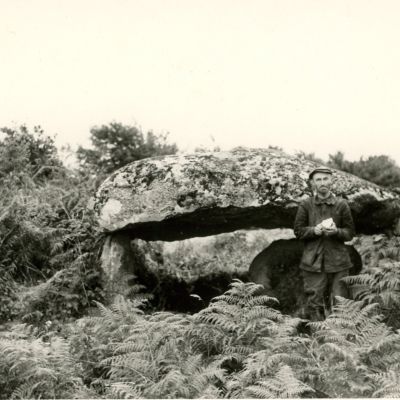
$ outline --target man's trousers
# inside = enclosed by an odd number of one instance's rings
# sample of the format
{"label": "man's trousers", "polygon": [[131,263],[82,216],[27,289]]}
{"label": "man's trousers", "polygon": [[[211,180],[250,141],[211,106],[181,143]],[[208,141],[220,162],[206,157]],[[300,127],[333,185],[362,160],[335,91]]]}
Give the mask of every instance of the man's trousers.
{"label": "man's trousers", "polygon": [[348,292],[346,284],[340,280],[349,275],[349,269],[340,271],[331,273],[323,272],[312,272],[303,270],[304,291],[307,298],[306,317],[312,320],[322,320],[329,312],[334,302],[334,296],[348,297]]}

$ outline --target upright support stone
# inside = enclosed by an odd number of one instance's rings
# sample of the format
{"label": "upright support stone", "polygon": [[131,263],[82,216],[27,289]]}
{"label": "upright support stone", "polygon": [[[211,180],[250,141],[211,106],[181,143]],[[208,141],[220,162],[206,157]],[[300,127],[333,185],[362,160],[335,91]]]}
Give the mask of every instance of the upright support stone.
{"label": "upright support stone", "polygon": [[120,233],[116,233],[108,236],[105,241],[101,257],[101,263],[103,271],[105,275],[105,290],[109,301],[119,294],[123,295],[127,293],[129,289],[128,280],[134,273],[135,267],[134,262],[135,258],[131,246],[131,239],[126,235]]}

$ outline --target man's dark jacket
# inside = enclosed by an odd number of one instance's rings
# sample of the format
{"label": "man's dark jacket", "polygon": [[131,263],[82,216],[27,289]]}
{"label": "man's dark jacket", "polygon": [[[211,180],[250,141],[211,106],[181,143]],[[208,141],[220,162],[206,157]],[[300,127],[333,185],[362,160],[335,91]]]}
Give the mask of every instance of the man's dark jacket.
{"label": "man's dark jacket", "polygon": [[[322,265],[324,271],[329,273],[341,271],[352,267],[349,255],[343,242],[351,240],[355,234],[354,225],[349,206],[346,200],[337,197],[332,194],[326,199],[320,199],[317,197],[311,197],[303,201],[299,206],[295,220],[294,227],[294,232],[296,237],[304,241],[304,250],[300,266],[301,269],[313,272],[318,272],[322,271]],[[336,225],[338,230],[337,234],[329,236],[319,236],[314,233],[314,227],[327,218],[332,218]]]}

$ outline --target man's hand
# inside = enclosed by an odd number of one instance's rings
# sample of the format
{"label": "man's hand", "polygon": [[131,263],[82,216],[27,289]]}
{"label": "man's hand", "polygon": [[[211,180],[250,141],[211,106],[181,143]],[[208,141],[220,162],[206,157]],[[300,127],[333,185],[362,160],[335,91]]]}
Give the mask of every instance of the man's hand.
{"label": "man's hand", "polygon": [[327,236],[332,236],[337,234],[338,230],[336,225],[333,221],[333,223],[329,228],[323,227],[325,226],[321,223],[314,227],[314,231],[315,235],[320,236],[322,235]]}
{"label": "man's hand", "polygon": [[314,231],[315,235],[320,236],[323,234],[323,230],[320,225],[320,224],[314,227]]}
{"label": "man's hand", "polygon": [[323,235],[328,236],[332,236],[337,234],[338,230],[336,225],[332,220],[332,224],[329,227],[325,228],[323,228]]}
{"label": "man's hand", "polygon": [[338,230],[336,226],[333,227],[328,229],[324,229],[323,232],[324,235],[328,236],[332,236],[337,234]]}

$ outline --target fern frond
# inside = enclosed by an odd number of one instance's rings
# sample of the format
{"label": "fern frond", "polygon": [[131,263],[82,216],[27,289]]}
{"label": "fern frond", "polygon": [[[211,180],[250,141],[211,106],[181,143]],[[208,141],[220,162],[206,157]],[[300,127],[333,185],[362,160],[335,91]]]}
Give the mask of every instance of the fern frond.
{"label": "fern frond", "polygon": [[198,393],[197,398],[206,399],[213,399],[222,398],[222,391],[218,388],[215,386],[211,384],[208,385]]}
{"label": "fern frond", "polygon": [[36,389],[40,386],[43,385],[43,382],[37,382],[27,381],[21,385],[16,388],[12,393],[10,397],[11,400],[18,399],[25,399],[32,398],[34,394]]}
{"label": "fern frond", "polygon": [[294,375],[292,369],[286,365],[282,365],[275,376],[258,381],[255,385],[251,385],[245,389],[245,393],[260,398],[298,398],[305,393],[314,391],[311,387],[298,380]]}
{"label": "fern frond", "polygon": [[227,345],[224,349],[224,354],[227,355],[239,355],[243,357],[250,355],[253,351],[254,353],[254,348],[250,346],[238,345]]}
{"label": "fern frond", "polygon": [[125,354],[127,353],[144,352],[148,347],[148,343],[141,341],[132,341],[138,336],[134,335],[136,336],[131,336],[127,338],[125,343],[118,344],[115,348],[114,351],[116,353],[121,353]]}
{"label": "fern frond", "polygon": [[266,320],[271,321],[282,322],[283,318],[282,314],[278,311],[271,308],[269,308],[261,306],[253,306],[246,314],[246,322],[250,324],[255,324],[261,320]]}
{"label": "fern frond", "polygon": [[400,261],[400,248],[398,247],[390,247],[386,248],[380,249],[379,254],[378,252],[380,258],[383,259],[388,258],[395,261]]}
{"label": "fern frond", "polygon": [[372,378],[375,382],[376,389],[373,393],[373,397],[379,397],[400,398],[400,373],[399,369],[394,370],[372,376]]}
{"label": "fern frond", "polygon": [[142,397],[142,393],[141,391],[136,384],[127,382],[113,382],[115,383],[111,383],[110,388],[111,386],[110,394],[117,396],[117,398],[130,399],[140,399],[144,397]]}
{"label": "fern frond", "polygon": [[226,331],[232,331],[232,332],[236,331],[238,327],[237,323],[227,316],[220,314],[209,312],[205,312],[198,316],[198,319],[203,323],[217,326]]}
{"label": "fern frond", "polygon": [[325,353],[327,357],[332,357],[336,356],[353,365],[354,366],[356,366],[358,360],[357,359],[355,354],[346,350],[346,348],[336,345],[338,344],[332,343],[325,343],[321,345],[320,350],[324,352],[326,352]]}

